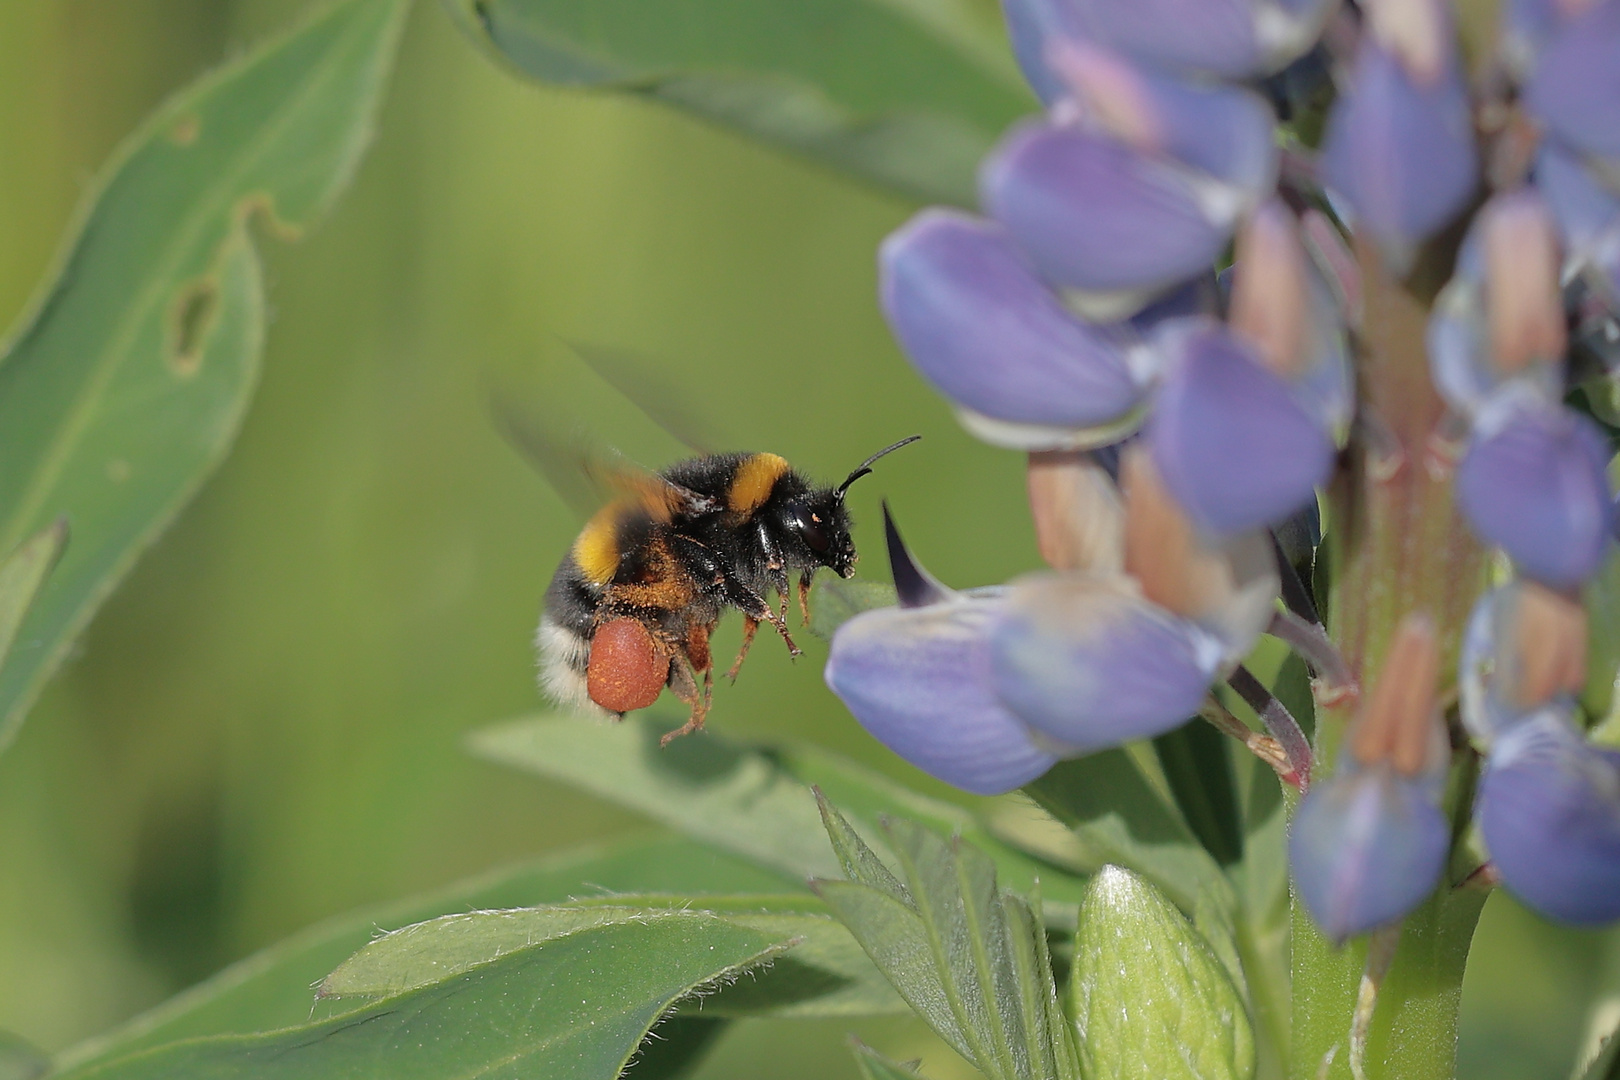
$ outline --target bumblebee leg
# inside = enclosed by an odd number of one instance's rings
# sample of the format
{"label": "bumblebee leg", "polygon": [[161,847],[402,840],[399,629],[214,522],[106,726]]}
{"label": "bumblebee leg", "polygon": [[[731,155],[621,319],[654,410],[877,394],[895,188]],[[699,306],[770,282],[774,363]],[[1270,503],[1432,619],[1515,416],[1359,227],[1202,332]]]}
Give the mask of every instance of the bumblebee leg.
{"label": "bumblebee leg", "polygon": [[774,543],[762,520],[757,527],[757,537],[767,558],[766,571],[773,588],[779,598],[779,617],[785,622],[788,614],[789,596],[789,583],[783,558]]}
{"label": "bumblebee leg", "polygon": [[812,581],[813,571],[806,571],[801,574],[798,583],[798,596],[799,606],[802,616],[802,624],[807,627],[810,623],[811,617],[808,603],[808,599]]}
{"label": "bumblebee leg", "polygon": [[708,643],[713,624],[698,624],[690,627],[682,649],[679,686],[673,678],[670,687],[681,700],[690,706],[689,718],[681,727],[665,734],[660,741],[661,748],[676,739],[699,730],[704,726],[710,703],[713,679],[712,660]]}
{"label": "bumblebee leg", "polygon": [[793,640],[784,618],[776,613],[765,599],[714,560],[708,547],[676,535],[672,540],[684,542],[684,547],[711,578],[710,588],[721,596],[725,602],[741,610],[745,615],[771,624],[783,638],[794,658],[803,654]]}
{"label": "bumblebee leg", "polygon": [[734,684],[744,660],[754,639],[760,620],[745,614],[744,620],[742,641],[737,656],[726,677]]}

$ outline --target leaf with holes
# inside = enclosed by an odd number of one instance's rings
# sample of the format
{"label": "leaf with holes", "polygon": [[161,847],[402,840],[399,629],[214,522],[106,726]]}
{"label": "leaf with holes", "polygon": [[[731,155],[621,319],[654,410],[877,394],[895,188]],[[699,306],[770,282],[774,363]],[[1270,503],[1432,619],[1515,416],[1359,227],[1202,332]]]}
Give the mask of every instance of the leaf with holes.
{"label": "leaf with holes", "polygon": [[1010,122],[1038,107],[1017,71],[995,6],[963,0],[449,0],[450,9],[477,44],[525,74],[545,82],[631,93],[669,104],[916,198],[974,206],[976,164]]}
{"label": "leaf with holes", "polygon": [[782,956],[791,941],[702,912],[679,912],[638,922],[609,923],[516,949],[440,981],[373,1002],[332,1017],[269,1033],[184,1040],[57,1075],[60,1080],[242,1080],[436,1080],[445,1076],[543,1077],[547,1080],[615,1080],[654,1024],[682,999],[714,989]]}
{"label": "leaf with holes", "polygon": [[74,540],[24,619],[15,647],[0,666],[0,748],[10,741],[43,681],[120,578],[217,465],[234,438],[254,386],[266,321],[265,293],[251,227],[257,220],[282,237],[296,237],[316,221],[351,177],[366,146],[402,25],[405,0],[351,0],[207,77],[163,106],[117,153],[81,213],[78,229],[19,329],[0,354],[0,427],[7,448],[0,460],[0,551],[8,551],[60,518],[68,519]]}

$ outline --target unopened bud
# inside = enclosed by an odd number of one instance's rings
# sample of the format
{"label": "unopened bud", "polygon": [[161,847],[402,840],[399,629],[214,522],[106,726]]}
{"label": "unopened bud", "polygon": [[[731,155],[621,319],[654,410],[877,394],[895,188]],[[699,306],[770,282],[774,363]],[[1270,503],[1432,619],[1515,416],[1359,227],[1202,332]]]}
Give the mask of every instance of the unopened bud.
{"label": "unopened bud", "polygon": [[1290,381],[1301,374],[1305,360],[1305,324],[1309,314],[1307,268],[1294,216],[1280,201],[1272,200],[1261,206],[1238,234],[1235,253],[1233,290],[1229,322],[1234,331],[1251,342],[1265,366]]}
{"label": "unopened bud", "polygon": [[1541,198],[1532,191],[1524,190],[1495,198],[1482,210],[1492,356],[1499,372],[1506,376],[1523,370],[1533,363],[1558,361],[1566,349],[1566,331],[1559,282],[1560,256],[1556,225]]}
{"label": "unopened bud", "polygon": [[1050,451],[1029,454],[1027,477],[1028,493],[1038,546],[1043,559],[1054,569],[1116,572],[1124,566],[1123,546],[1124,532],[1123,509],[1118,487],[1090,453],[1079,451]]}
{"label": "unopened bud", "polygon": [[1349,733],[1349,750],[1364,767],[1387,762],[1400,774],[1411,777],[1443,769],[1447,753],[1444,732],[1437,721],[1436,686],[1439,669],[1439,648],[1433,621],[1424,613],[1411,613],[1403,619],[1391,643],[1383,669],[1363,711]]}

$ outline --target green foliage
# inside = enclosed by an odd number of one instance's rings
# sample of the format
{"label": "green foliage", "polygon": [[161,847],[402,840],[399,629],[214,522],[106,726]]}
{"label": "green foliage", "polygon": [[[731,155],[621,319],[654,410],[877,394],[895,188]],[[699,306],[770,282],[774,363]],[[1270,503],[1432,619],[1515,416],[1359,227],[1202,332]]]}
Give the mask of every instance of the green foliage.
{"label": "green foliage", "polygon": [[475,967],[327,1019],[265,1034],[182,1041],[64,1074],[74,1080],[131,1080],[182,1076],[199,1080],[234,1078],[320,1080],[324,1078],[395,1080],[463,1075],[512,1078],[542,1076],[550,1080],[610,1080],[618,1076],[655,1023],[682,997],[715,989],[778,957],[792,942],[703,912],[685,912],[633,922],[610,922],[514,949]]}
{"label": "green foliage", "polygon": [[848,934],[813,898],[806,896],[726,896],[701,901],[701,910],[690,897],[623,895],[602,900],[501,911],[479,911],[447,916],[398,930],[375,940],[342,964],[319,985],[319,998],[384,998],[444,981],[521,948],[535,947],[599,927],[624,924],[647,925],[670,919],[717,918],[794,944],[770,966],[702,1001],[701,1016],[715,1018],[766,1016],[802,1019],[873,1015],[903,1011],[903,1005]]}
{"label": "green foliage", "polygon": [[266,317],[261,269],[249,227],[257,219],[282,236],[298,236],[322,214],[351,176],[367,143],[402,23],[404,0],[350,0],[281,40],[223,69],[171,101],[126,142],[106,171],[55,274],[0,360],[0,425],[7,447],[0,459],[0,551],[8,551],[63,517],[70,523],[74,541],[23,622],[20,638],[28,643],[0,663],[0,748],[9,742],[45,679],[110,590],[221,459],[235,435],[255,383]]}
{"label": "green foliage", "polygon": [[823,800],[821,806],[829,835],[849,880],[816,882],[816,888],[907,1002],[954,1048],[993,1080],[1077,1080],[1079,1073],[1070,1028],[1060,1009],[1040,911],[1014,893],[998,888],[994,862],[958,838],[947,841],[907,820],[886,819],[882,831],[899,864],[898,877],[866,846],[853,828]]}
{"label": "green foliage", "polygon": [[1080,915],[1069,994],[1084,1075],[1133,1080],[1244,1080],[1255,1071],[1255,1047],[1244,1003],[1209,943],[1155,887],[1130,871],[1111,866],[1094,877]]}
{"label": "green foliage", "polygon": [[656,891],[699,897],[712,893],[747,893],[778,891],[793,884],[786,879],[692,841],[657,833],[649,838],[629,838],[607,847],[589,847],[534,863],[505,869],[428,896],[418,897],[332,919],[234,965],[125,1026],[70,1051],[60,1063],[78,1067],[183,1039],[270,1030],[307,1023],[311,1012],[315,984],[374,938],[379,928],[397,928],[450,913],[560,902],[579,894],[584,883],[610,894]]}
{"label": "green foliage", "polygon": [[4,662],[15,640],[17,632],[33,601],[66,546],[68,539],[67,525],[64,518],[48,526],[25,541],[0,562],[0,663]]}
{"label": "green foliage", "polygon": [[36,1080],[49,1072],[51,1068],[51,1062],[35,1048],[6,1032],[0,1032],[0,1080]]}
{"label": "green foliage", "polygon": [[852,1041],[852,1049],[864,1080],[926,1080],[919,1075],[916,1065],[896,1064],[859,1041]]}
{"label": "green foliage", "polygon": [[617,90],[659,100],[921,199],[974,205],[976,164],[1008,124],[1036,107],[1011,59],[995,6],[971,0],[649,0],[446,0],[471,37],[526,75],[551,83]]}
{"label": "green foliage", "polygon": [[480,756],[559,780],[646,815],[681,832],[799,878],[836,875],[840,866],[829,850],[810,787],[815,784],[859,822],[874,824],[884,814],[905,815],[945,832],[956,831],[984,849],[1010,887],[1027,890],[1039,877],[1050,899],[1079,901],[1080,884],[989,835],[975,817],[958,807],[926,797],[837,756],[808,746],[744,748],[713,734],[683,738],[662,749],[658,740],[671,724],[636,718],[610,727],[582,723],[577,717],[559,716],[515,721],[480,731],[471,738],[472,749]]}

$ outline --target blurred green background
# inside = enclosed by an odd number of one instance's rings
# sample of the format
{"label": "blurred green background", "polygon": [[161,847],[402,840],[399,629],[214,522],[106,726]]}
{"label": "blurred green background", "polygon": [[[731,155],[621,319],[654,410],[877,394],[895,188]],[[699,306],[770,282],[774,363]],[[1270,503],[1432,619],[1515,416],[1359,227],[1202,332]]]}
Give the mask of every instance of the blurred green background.
{"label": "blurred green background", "polygon": [[[460,750],[466,730],[538,707],[529,641],[546,581],[580,522],[495,431],[490,389],[570,415],[650,466],[678,457],[680,447],[570,355],[565,339],[619,346],[663,360],[724,444],[777,451],[816,475],[837,478],[872,450],[914,430],[928,436],[852,491],[867,574],[883,575],[877,504],[887,494],[919,555],[947,582],[995,581],[1035,565],[1017,456],[972,443],[899,358],[875,306],[875,246],[913,207],[652,105],[526,86],[474,53],[434,3],[417,3],[374,150],[330,221],[295,248],[267,240],[273,317],[262,387],[231,458],[107,604],[0,764],[0,1026],[54,1050],[111,1025],[226,964],[327,915],[444,883],[503,862],[643,826],[586,797],[475,761]],[[0,0],[0,325],[12,322],[45,269],[79,196],[118,140],[167,93],[298,16],[304,0]],[[1460,1072],[1471,1079],[1564,1075],[1596,998],[1620,1003],[1620,947],[1615,936],[1555,930],[1496,896],[1488,908],[1467,984]],[[736,687],[720,686],[711,725],[735,737],[804,736],[934,789],[866,737],[820,683],[821,643],[796,664],[763,638]],[[760,1075],[761,1053],[773,1078],[852,1077],[839,1025],[738,1024],[699,1074],[708,1079]],[[863,1024],[863,1034],[900,1056],[925,1053],[938,1080],[960,1074],[917,1025]]]}

